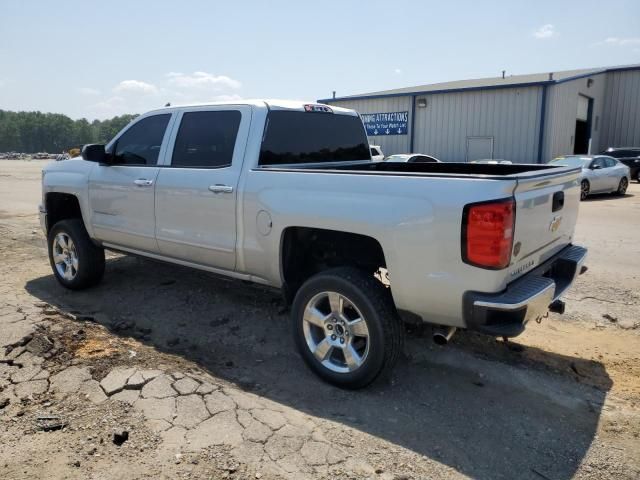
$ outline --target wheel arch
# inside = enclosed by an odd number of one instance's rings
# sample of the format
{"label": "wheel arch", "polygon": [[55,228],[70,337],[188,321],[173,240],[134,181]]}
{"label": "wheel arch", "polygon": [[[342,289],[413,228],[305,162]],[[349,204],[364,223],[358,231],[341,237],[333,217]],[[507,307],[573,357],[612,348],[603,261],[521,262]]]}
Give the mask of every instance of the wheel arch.
{"label": "wheel arch", "polygon": [[305,281],[316,273],[333,268],[343,266],[350,266],[371,272],[372,275],[381,268],[386,269],[387,263],[382,246],[378,240],[370,236],[352,232],[311,227],[289,226],[282,231],[280,242],[280,276],[282,280],[282,289],[288,302],[291,303],[296,292]]}
{"label": "wheel arch", "polygon": [[77,218],[81,220],[85,223],[80,201],[77,195],[71,193],[61,192],[49,192],[45,194],[45,210],[47,214],[46,228],[48,233],[55,224],[62,220]]}

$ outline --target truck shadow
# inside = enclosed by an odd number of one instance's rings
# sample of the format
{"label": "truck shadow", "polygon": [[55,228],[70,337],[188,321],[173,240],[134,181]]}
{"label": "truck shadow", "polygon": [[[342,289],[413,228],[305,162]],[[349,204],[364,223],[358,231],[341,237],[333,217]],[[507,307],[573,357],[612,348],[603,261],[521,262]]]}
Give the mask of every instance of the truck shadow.
{"label": "truck shadow", "polygon": [[[87,291],[71,292],[60,287],[51,275],[31,280],[25,285],[29,293],[64,310],[89,316],[119,336],[134,337],[160,351],[172,353],[194,362],[213,375],[237,384],[242,388],[317,417],[326,418],[380,438],[430,460],[442,463],[471,478],[571,479],[591,446],[611,381],[602,364],[534,349],[536,362],[518,361],[518,351],[496,356],[491,349],[505,348],[492,342],[481,343],[469,337],[446,349],[432,346],[429,340],[415,333],[407,338],[407,357],[401,361],[391,382],[354,392],[340,390],[323,383],[305,367],[294,348],[287,315],[277,292],[183,268],[125,256],[109,259],[103,284]],[[553,371],[564,368],[586,373],[595,379],[590,386]]]}

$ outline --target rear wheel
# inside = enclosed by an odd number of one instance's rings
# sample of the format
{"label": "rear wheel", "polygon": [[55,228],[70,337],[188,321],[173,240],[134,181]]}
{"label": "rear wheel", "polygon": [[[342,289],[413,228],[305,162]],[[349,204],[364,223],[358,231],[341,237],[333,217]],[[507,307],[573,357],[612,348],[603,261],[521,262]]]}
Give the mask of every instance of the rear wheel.
{"label": "rear wheel", "polygon": [[586,180],[582,180],[581,185],[580,200],[584,200],[588,197],[590,190],[590,185],[588,181]]}
{"label": "rear wheel", "polygon": [[75,290],[83,289],[98,284],[102,278],[105,267],[105,261],[104,250],[94,244],[87,233],[82,220],[78,219],[71,219],[58,222],[52,227],[48,235],[48,248],[51,267],[56,278],[64,287]]}
{"label": "rear wheel", "polygon": [[622,196],[626,193],[628,186],[628,181],[626,177],[623,177],[620,181],[618,188],[616,192],[617,194]]}
{"label": "rear wheel", "polygon": [[403,338],[401,324],[392,302],[390,292],[370,274],[354,268],[342,267],[321,272],[309,279],[297,292],[292,308],[292,323],[295,341],[304,360],[313,371],[326,381],[343,388],[361,388],[390,373],[402,350]]}

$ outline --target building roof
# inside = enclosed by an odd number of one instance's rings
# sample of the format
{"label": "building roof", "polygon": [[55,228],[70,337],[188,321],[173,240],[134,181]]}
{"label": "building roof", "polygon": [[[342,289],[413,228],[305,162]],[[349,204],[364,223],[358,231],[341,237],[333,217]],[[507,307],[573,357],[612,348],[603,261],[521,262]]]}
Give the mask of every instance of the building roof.
{"label": "building roof", "polygon": [[487,89],[520,87],[547,84],[561,83],[575,79],[611,71],[630,70],[640,69],[640,64],[613,67],[602,67],[519,75],[511,75],[504,77],[497,77],[462,80],[400,88],[353,95],[319,100],[319,102],[330,102],[338,100],[348,100],[410,95],[453,92],[457,91]]}

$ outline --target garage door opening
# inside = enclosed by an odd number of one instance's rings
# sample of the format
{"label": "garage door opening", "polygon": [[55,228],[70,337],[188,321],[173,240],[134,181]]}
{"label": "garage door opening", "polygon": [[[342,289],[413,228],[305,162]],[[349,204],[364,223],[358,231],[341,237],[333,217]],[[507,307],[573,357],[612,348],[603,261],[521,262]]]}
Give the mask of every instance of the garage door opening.
{"label": "garage door opening", "polygon": [[591,131],[593,107],[593,99],[582,95],[578,95],[578,103],[574,139],[574,154],[585,154],[589,153],[591,135]]}

